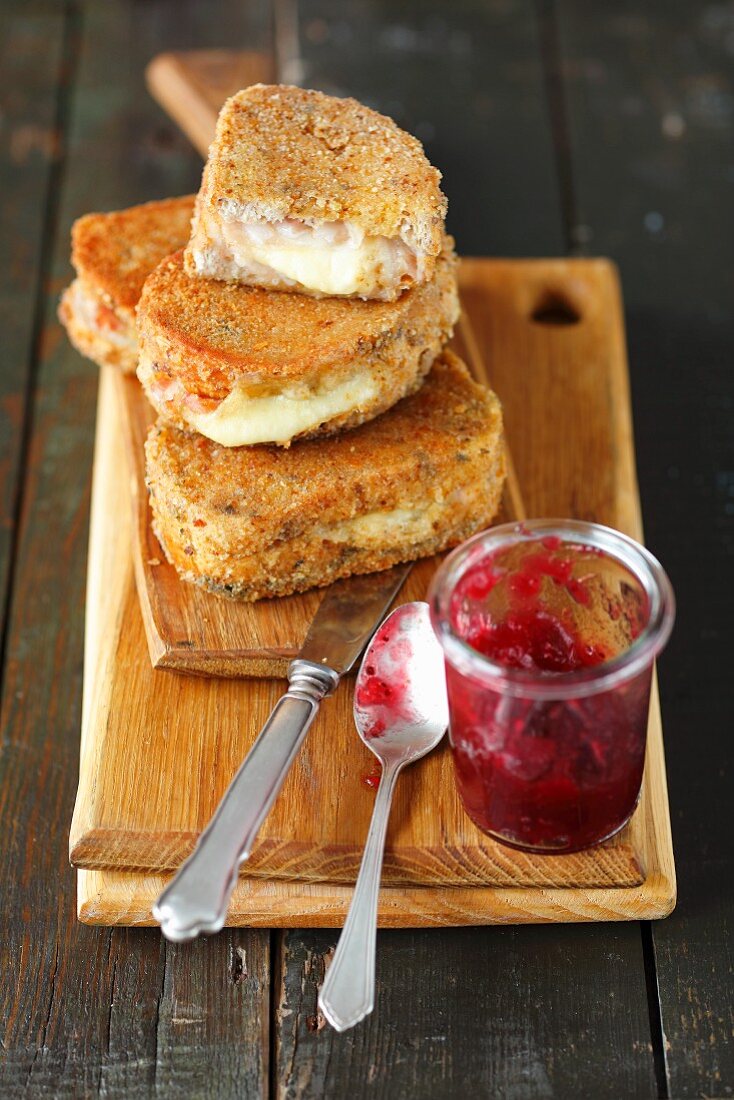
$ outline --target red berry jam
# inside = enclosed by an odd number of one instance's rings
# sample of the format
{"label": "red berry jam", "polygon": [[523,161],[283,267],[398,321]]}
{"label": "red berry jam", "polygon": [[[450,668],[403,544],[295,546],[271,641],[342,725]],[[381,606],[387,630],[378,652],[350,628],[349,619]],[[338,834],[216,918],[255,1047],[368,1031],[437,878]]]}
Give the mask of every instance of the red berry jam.
{"label": "red berry jam", "polygon": [[622,562],[594,547],[550,537],[544,539],[525,537],[474,559],[455,584],[447,606],[451,632],[488,660],[476,673],[471,662],[446,662],[451,721],[450,732],[458,789],[468,814],[481,829],[510,845],[542,852],[569,852],[588,847],[612,835],[628,820],[636,804],[642,782],[652,661],[634,676],[616,679],[608,690],[596,690],[589,674],[626,651],[648,623],[649,605],[643,585]]}
{"label": "red berry jam", "polygon": [[[372,641],[370,651],[372,661],[367,660],[361,670],[355,694],[355,708],[361,715],[363,735],[368,739],[380,737],[400,720],[410,722],[414,712],[409,694],[409,683],[405,676],[412,654],[409,638],[400,636],[398,626],[394,629],[383,626]],[[385,652],[390,656],[386,661]]]}
{"label": "red berry jam", "polygon": [[362,785],[373,792],[379,788],[382,774],[382,766],[377,760],[372,766],[370,770],[364,773],[361,778]]}

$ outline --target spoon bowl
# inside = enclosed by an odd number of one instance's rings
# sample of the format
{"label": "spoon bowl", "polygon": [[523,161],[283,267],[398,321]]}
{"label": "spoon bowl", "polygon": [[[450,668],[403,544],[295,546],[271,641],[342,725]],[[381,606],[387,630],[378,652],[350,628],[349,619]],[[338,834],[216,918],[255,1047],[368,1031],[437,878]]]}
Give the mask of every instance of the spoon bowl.
{"label": "spoon bowl", "polygon": [[430,623],[428,603],[416,602],[400,606],[385,620],[375,634],[363,658],[355,689],[354,716],[360,738],[381,762],[383,768],[361,868],[345,925],[318,999],[323,1016],[339,1031],[352,1027],[373,1010],[377,912],[380,878],[387,825],[394,785],[402,768],[424,756],[440,742],[447,728],[449,719],[443,654]]}
{"label": "spoon bowl", "polygon": [[359,736],[365,744],[383,763],[402,761],[403,765],[418,759],[433,749],[441,740],[448,726],[448,711],[443,654],[431,625],[428,604],[414,601],[401,606],[388,616],[373,637],[363,659],[356,682],[354,702],[354,717]]}

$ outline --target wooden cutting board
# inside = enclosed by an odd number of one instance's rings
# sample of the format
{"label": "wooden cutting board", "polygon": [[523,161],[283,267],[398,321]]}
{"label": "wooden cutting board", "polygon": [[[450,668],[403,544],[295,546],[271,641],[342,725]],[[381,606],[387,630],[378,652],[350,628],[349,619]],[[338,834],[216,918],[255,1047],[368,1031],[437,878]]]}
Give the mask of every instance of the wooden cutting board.
{"label": "wooden cutting board", "polygon": [[[280,675],[318,598],[307,595],[294,616],[278,601],[288,626],[270,619],[265,630],[229,609],[166,596],[172,578],[152,563],[162,559],[149,540],[146,503],[140,491],[139,438],[149,415],[133,385],[102,377],[91,540],[81,782],[72,835],[72,853],[91,868],[78,871],[79,918],[94,924],[148,924],[151,905],[167,878],[123,869],[152,846],[162,864],[202,825],[217,794],[206,788],[207,778],[224,785],[222,749],[233,739],[242,745],[225,762],[232,771],[253,735],[241,731],[240,703],[254,725],[270,706],[266,685],[227,685],[205,699],[179,677],[166,681],[142,659],[142,623],[132,589],[130,558],[123,538],[127,492],[117,414],[124,410],[136,508],[134,520],[137,571],[150,654],[159,667],[237,676],[264,670]],[[483,352],[501,398],[529,512],[600,519],[641,538],[620,300],[615,274],[605,262],[494,263],[463,261],[462,294],[466,310],[458,347],[478,377],[485,378]],[[606,847],[576,857],[527,858],[487,842],[457,811],[445,749],[404,777],[403,800],[390,829],[386,881],[429,882],[433,885],[387,886],[381,892],[379,920],[383,926],[656,918],[668,914],[675,901],[675,883],[657,691],[652,692],[648,755],[640,805],[629,827]],[[260,869],[272,858],[288,873],[304,873],[303,849],[290,864],[287,851],[295,835],[319,844],[317,824],[320,820],[330,847],[349,821],[357,850],[309,863],[304,872],[353,876],[371,805],[362,788],[348,787],[349,813],[337,792],[324,802],[323,762],[338,760],[349,777],[366,763],[361,745],[343,735],[350,729],[345,687],[312,733],[263,833]],[[248,51],[196,51],[158,56],[148,68],[148,87],[205,155],[221,101],[240,86],[273,78],[270,59]],[[346,885],[242,877],[233,892],[229,924],[334,926],[344,921],[352,890]],[[181,721],[195,730],[172,755],[158,752]],[[421,596],[433,565],[418,565],[403,598]],[[517,482],[512,478],[506,496],[507,516],[524,514]],[[436,861],[426,834],[440,821],[442,857]],[[435,885],[462,878],[494,885]],[[126,722],[114,713],[129,706]],[[290,840],[277,841],[284,824]],[[244,700],[226,694],[249,690]]]}
{"label": "wooden cutting board", "polygon": [[[102,372],[92,508],[80,787],[70,836],[72,861],[79,867],[79,913],[91,923],[145,923],[165,871],[176,866],[190,849],[282,688],[277,681],[201,678],[151,668],[132,566],[130,488],[121,429],[123,387],[117,374]],[[507,429],[528,513],[596,519],[640,536],[620,295],[614,267],[604,261],[468,261],[461,266],[462,299],[504,409]],[[381,923],[393,925],[539,920],[615,919],[664,916],[673,907],[675,885],[657,697],[651,713],[650,744],[642,800],[631,824],[609,844],[571,857],[539,857],[516,852],[486,839],[462,812],[453,785],[450,755],[446,746],[406,773],[399,784],[387,845]],[[374,797],[361,781],[371,762],[350,724],[351,685],[348,681],[324,705],[246,865],[249,877],[238,884],[230,917],[232,923],[335,925],[344,917],[350,894],[345,884],[355,877]],[[403,597],[419,598],[429,566],[422,566]]]}

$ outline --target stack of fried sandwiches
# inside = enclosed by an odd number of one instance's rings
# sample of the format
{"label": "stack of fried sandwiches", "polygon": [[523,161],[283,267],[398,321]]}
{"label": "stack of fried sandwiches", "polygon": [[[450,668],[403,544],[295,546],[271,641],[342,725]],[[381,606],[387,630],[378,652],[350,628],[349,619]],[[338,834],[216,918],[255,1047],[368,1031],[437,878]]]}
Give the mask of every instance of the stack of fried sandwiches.
{"label": "stack of fried sandwiches", "polygon": [[179,576],[221,595],[248,601],[289,594],[429,555],[456,544],[491,522],[498,508],[505,471],[501,410],[495,394],[475,382],[460,359],[446,348],[459,314],[456,255],[444,228],[446,201],[420,143],[389,119],[355,102],[293,87],[254,85],[229,98],[221,112],[198,195],[144,204],[124,211],[83,216],[72,230],[72,259],[78,276],[63,295],[59,313],[75,347],[98,363],[136,372],[158,416],[146,443],[147,478],[155,533]]}

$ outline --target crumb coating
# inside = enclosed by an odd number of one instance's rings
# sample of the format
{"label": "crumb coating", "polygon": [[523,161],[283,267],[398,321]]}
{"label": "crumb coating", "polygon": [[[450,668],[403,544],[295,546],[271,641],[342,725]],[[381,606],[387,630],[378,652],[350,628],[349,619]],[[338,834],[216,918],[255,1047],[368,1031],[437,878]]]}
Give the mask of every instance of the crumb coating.
{"label": "crumb coating", "polygon": [[[440,189],[441,173],[428,162],[421,143],[388,118],[350,98],[340,99],[320,92],[283,85],[254,85],[234,95],[222,106],[197,200],[197,208],[206,206],[217,215],[246,220],[295,218],[314,225],[324,221],[350,221],[371,235],[398,238],[433,257],[440,252],[447,202]],[[191,245],[197,243],[197,216],[194,221]],[[193,265],[193,258],[187,252],[187,265]]]}
{"label": "crumb coating", "polygon": [[[265,446],[228,449],[160,422],[152,427],[146,445],[147,475],[155,530],[168,557],[182,577],[219,594],[247,600],[302,591],[357,573],[371,572],[446,549],[490,523],[498,508],[506,469],[501,410],[497,396],[472,380],[464,364],[449,351],[443,352],[420,390],[380,417],[359,428],[325,440],[301,442],[287,451]],[[387,537],[350,540],[336,534],[342,526],[361,517],[397,511],[405,513],[406,522]],[[431,517],[430,531],[418,517],[427,510]]]}
{"label": "crumb coating", "polygon": [[147,280],[137,311],[142,359],[139,375],[154,408],[170,422],[186,428],[185,408],[181,401],[170,406],[156,396],[153,376],[179,381],[185,393],[216,401],[224,400],[238,384],[256,396],[274,395],[286,388],[301,387],[303,397],[322,386],[335,386],[356,371],[365,371],[379,383],[379,396],[367,407],[353,409],[310,435],[351,427],[385,410],[419,385],[440,350],[450,337],[458,317],[457,264],[452,238],[447,238],[432,280],[391,302],[320,299],[187,276],[180,253],[165,260]]}
{"label": "crumb coating", "polygon": [[147,203],[120,211],[88,214],[76,220],[72,228],[72,262],[78,276],[63,293],[59,302],[58,316],[74,346],[82,354],[101,366],[109,365],[128,373],[134,372],[137,366],[138,350],[135,310],[146,279],[161,260],[185,244],[189,235],[194,196],[186,196]]}
{"label": "crumb coating", "polygon": [[184,246],[189,238],[194,195],[149,202],[123,210],[105,213],[90,213],[78,219],[72,227],[72,263],[79,275],[114,307],[128,311],[133,315],[147,277],[164,258]]}
{"label": "crumb coating", "polygon": [[[91,288],[82,285],[78,278],[61,295],[58,310],[58,318],[64,326],[70,341],[77,351],[100,366],[111,366],[131,375],[135,372],[138,360],[138,346],[134,322],[127,314],[112,307]],[[90,309],[95,315],[104,317],[104,324],[100,326],[99,319],[91,323],[89,317]],[[90,305],[84,309],[79,309],[80,293]]]}

